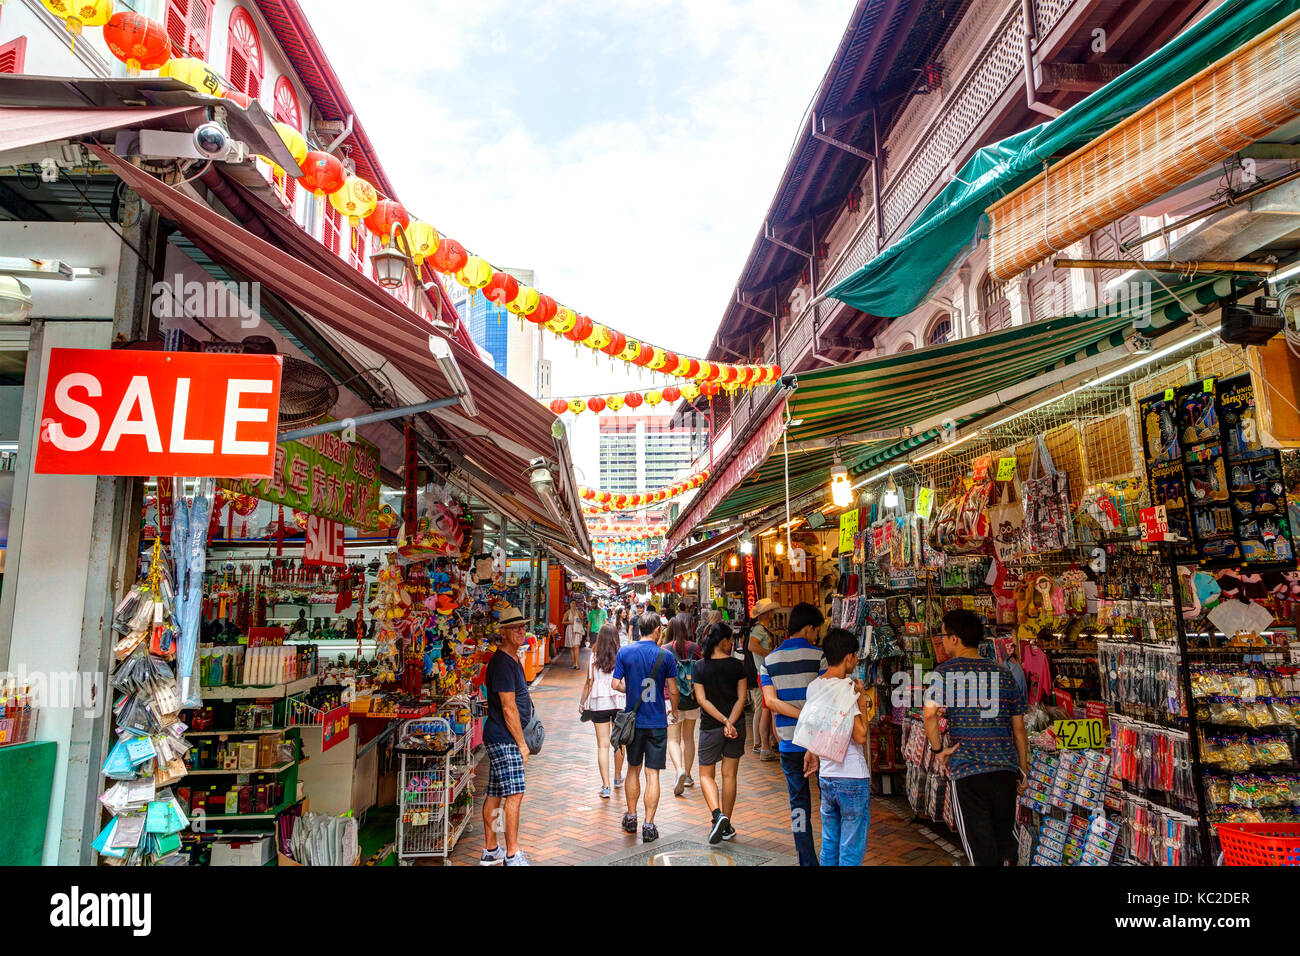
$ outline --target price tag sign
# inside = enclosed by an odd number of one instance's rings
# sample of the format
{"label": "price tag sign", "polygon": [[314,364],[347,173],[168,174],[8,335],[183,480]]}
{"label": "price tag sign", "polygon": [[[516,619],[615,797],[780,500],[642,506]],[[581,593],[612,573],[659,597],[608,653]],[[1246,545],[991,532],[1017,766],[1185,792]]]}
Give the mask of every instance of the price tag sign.
{"label": "price tag sign", "polygon": [[1006,481],[1011,479],[1015,476],[1018,463],[1016,457],[999,458],[996,476],[996,480],[1001,481]]}
{"label": "price tag sign", "polygon": [[1203,384],[1203,393],[1210,394],[1214,393],[1214,387],[1215,379],[1211,377],[1205,380]]}
{"label": "price tag sign", "polygon": [[1105,733],[1102,721],[1098,719],[1072,719],[1055,721],[1053,727],[1058,749],[1102,749],[1105,745]]}
{"label": "price tag sign", "polygon": [[344,704],[323,714],[322,719],[322,753],[328,750],[347,739],[349,735],[350,719],[350,704]]}
{"label": "price tag sign", "polygon": [[927,487],[919,490],[916,507],[917,516],[923,519],[929,519],[933,509],[934,499],[934,493],[933,489]]}
{"label": "price tag sign", "polygon": [[1139,515],[1141,530],[1141,540],[1147,542],[1157,542],[1166,540],[1168,529],[1167,513],[1164,505],[1158,505],[1150,508],[1141,509]]}
{"label": "price tag sign", "polygon": [[839,519],[839,551],[841,555],[850,554],[854,548],[854,537],[858,530],[860,510],[855,508],[841,515]]}
{"label": "price tag sign", "polygon": [[991,463],[991,456],[983,456],[975,460],[973,467],[973,475],[974,481],[979,482],[986,481]]}
{"label": "price tag sign", "polygon": [[1099,701],[1087,701],[1085,704],[1085,717],[1089,719],[1096,719],[1101,721],[1104,727],[1106,724],[1106,714],[1105,705]]}

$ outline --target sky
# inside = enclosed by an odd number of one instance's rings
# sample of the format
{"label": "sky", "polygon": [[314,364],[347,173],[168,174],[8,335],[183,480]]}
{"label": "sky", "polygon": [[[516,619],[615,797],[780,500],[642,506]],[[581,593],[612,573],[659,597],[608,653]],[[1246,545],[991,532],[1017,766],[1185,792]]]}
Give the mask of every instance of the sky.
{"label": "sky", "polygon": [[[783,172],[796,134],[851,15],[854,0],[511,0],[411,2],[407,0],[311,0],[308,14],[404,206],[497,266],[534,269],[540,290],[600,323],[679,352],[702,356],[723,314]],[[664,380],[545,333],[555,395],[581,395],[655,387]]]}

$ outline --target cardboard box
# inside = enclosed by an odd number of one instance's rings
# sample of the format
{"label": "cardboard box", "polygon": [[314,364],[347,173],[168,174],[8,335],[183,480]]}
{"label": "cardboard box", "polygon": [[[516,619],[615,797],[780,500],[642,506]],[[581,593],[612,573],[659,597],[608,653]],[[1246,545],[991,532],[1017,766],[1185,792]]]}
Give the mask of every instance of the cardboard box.
{"label": "cardboard box", "polygon": [[275,851],[271,836],[256,839],[214,843],[211,852],[211,866],[263,866],[271,860]]}

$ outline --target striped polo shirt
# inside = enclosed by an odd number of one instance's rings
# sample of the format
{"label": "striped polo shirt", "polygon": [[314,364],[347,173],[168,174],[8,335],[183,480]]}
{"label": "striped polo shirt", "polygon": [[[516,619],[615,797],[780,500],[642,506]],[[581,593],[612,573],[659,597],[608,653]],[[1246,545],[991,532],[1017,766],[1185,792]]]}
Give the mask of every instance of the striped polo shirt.
{"label": "striped polo shirt", "polygon": [[[808,685],[826,670],[826,661],[820,648],[801,638],[789,638],[765,657],[759,671],[760,686],[774,687],[780,700],[800,707],[804,704]],[[792,742],[797,719],[773,711],[773,719],[781,753],[801,753],[805,750]]]}

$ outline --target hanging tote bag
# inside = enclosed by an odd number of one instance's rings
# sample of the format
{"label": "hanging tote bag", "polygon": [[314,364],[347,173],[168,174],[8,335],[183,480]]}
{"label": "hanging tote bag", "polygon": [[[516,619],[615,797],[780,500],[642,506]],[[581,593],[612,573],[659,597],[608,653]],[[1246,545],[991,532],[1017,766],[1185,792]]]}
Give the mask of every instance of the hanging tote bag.
{"label": "hanging tote bag", "polygon": [[994,553],[998,561],[1004,564],[1018,560],[1023,555],[1025,514],[1018,480],[1014,475],[1011,479],[995,483],[994,488],[990,495],[988,513],[989,531]]}
{"label": "hanging tote bag", "polygon": [[1028,477],[1023,488],[1025,511],[1025,543],[1027,552],[1038,553],[1062,549],[1074,543],[1067,475],[1056,470],[1049,451],[1041,435],[1036,439]]}
{"label": "hanging tote bag", "polygon": [[[637,701],[632,710],[625,710],[615,714],[611,722],[611,744],[616,749],[627,745],[631,743],[635,734],[637,713],[645,697],[645,691],[637,691]],[[657,678],[666,657],[666,652],[660,647],[650,678],[652,685],[657,683]]]}

